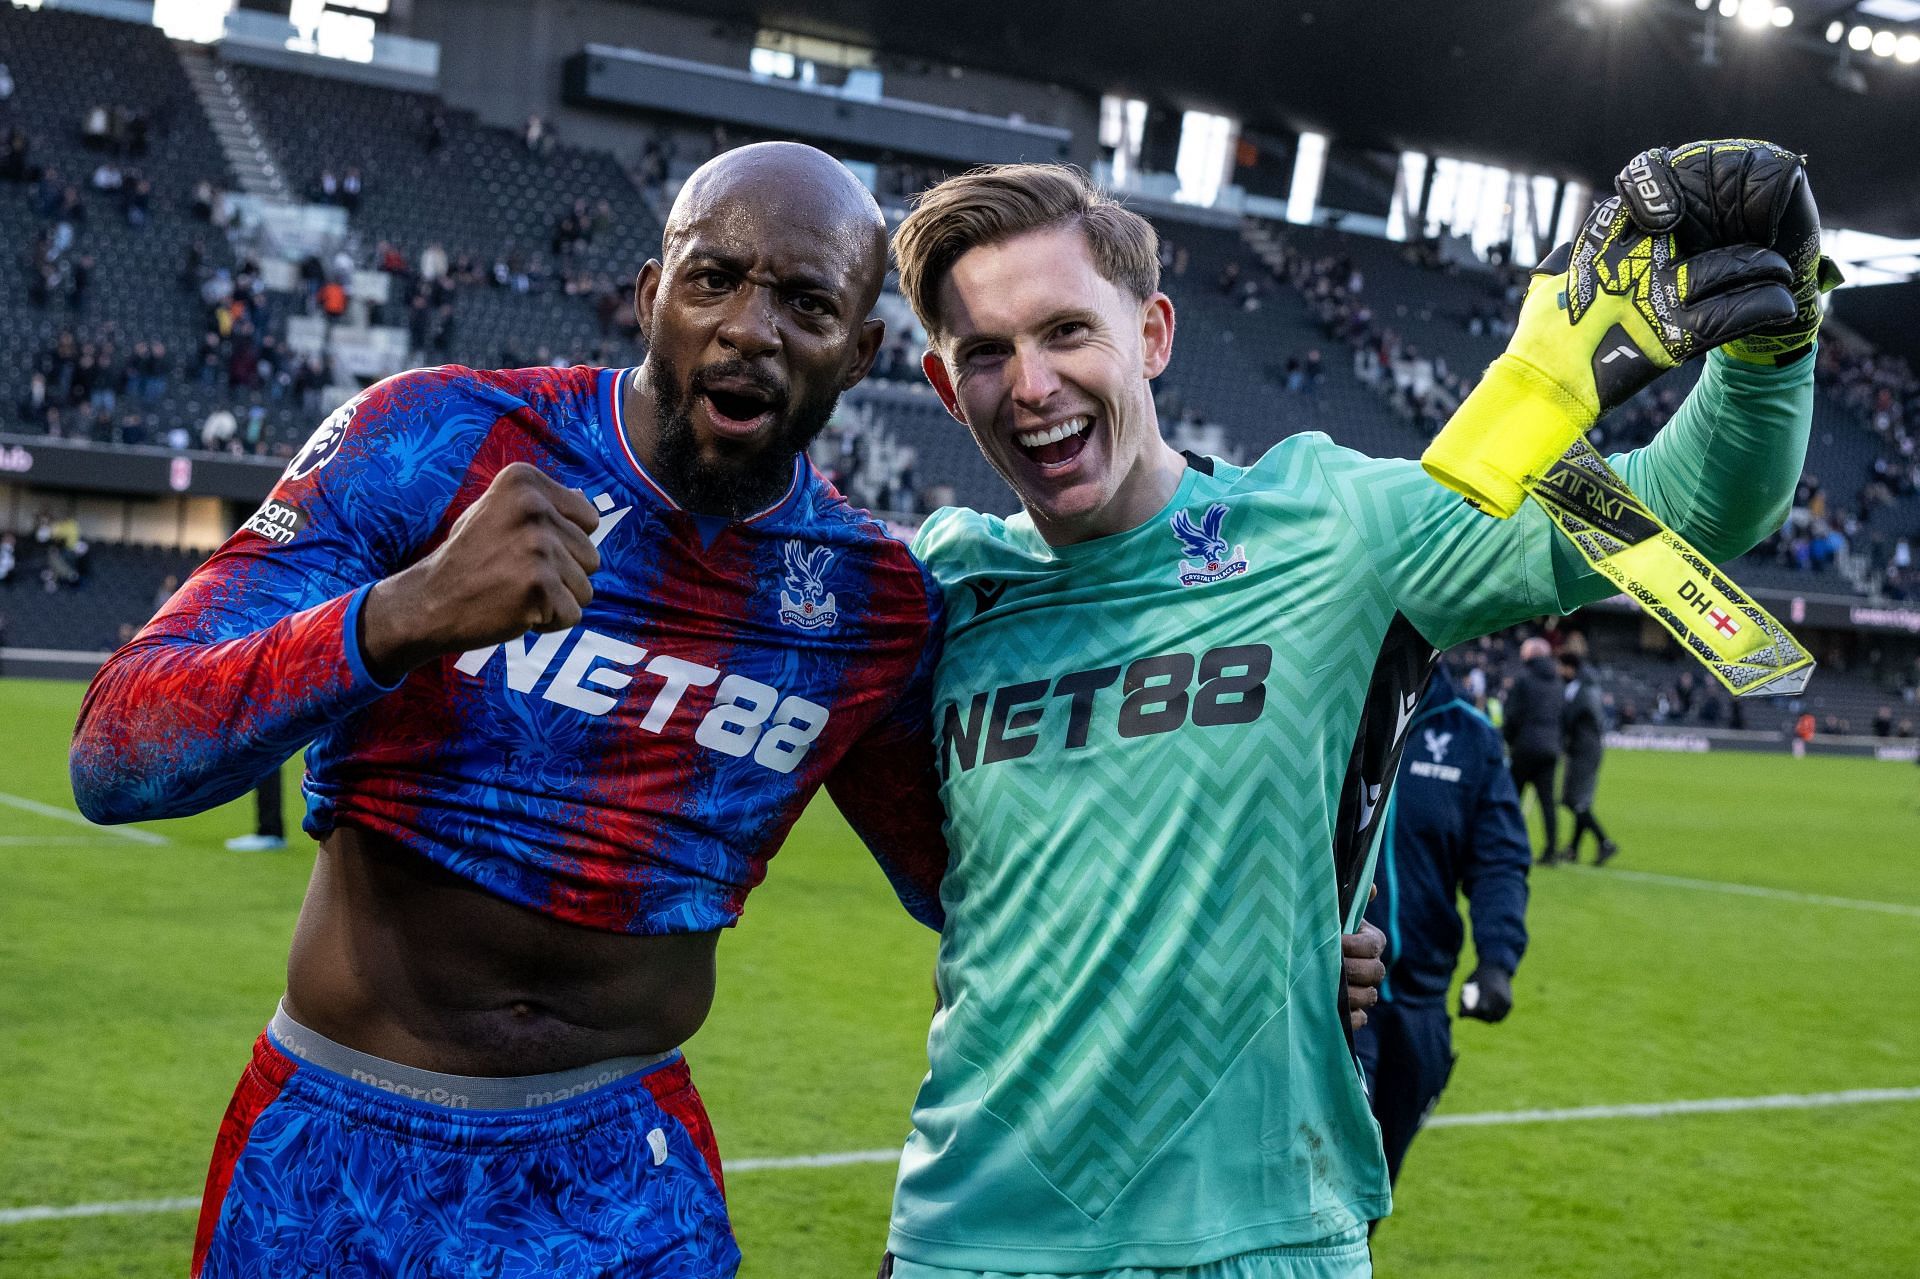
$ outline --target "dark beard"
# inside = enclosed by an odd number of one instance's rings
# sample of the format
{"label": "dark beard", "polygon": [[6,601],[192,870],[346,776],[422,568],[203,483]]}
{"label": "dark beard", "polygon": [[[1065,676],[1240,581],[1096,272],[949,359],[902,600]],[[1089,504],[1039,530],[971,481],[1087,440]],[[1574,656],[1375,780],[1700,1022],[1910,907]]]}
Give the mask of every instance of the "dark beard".
{"label": "dark beard", "polygon": [[[650,381],[655,397],[656,418],[652,469],[654,476],[684,509],[697,513],[740,519],[766,509],[782,499],[792,481],[795,455],[805,450],[827,425],[838,403],[839,391],[831,389],[785,407],[772,445],[736,463],[714,463],[702,459],[692,422],[690,397],[682,395],[682,382],[675,367],[664,358],[650,354]],[[704,367],[695,376],[733,377],[739,375],[739,365],[723,364]]]}

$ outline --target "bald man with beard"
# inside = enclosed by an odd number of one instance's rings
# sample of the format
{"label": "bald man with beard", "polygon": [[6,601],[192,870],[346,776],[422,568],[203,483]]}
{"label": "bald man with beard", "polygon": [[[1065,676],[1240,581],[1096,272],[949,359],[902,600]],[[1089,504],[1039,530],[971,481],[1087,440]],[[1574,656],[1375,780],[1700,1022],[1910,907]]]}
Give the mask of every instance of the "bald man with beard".
{"label": "bald man with beard", "polygon": [[725,153],[690,178],[671,211],[661,257],[640,269],[636,301],[649,352],[637,369],[421,369],[379,383],[327,418],[253,517],[98,674],[71,745],[72,784],[83,812],[106,823],[185,815],[235,798],[308,742],[305,828],[321,845],[292,944],[285,996],[257,1045],[217,1138],[192,1264],[198,1275],[720,1276],[737,1269],[713,1134],[678,1048],[705,1020],[713,994],[716,943],[808,801],[824,783],[917,919],[938,928],[944,854],[927,727],[927,683],[940,631],[940,595],[900,543],[831,488],[802,453],[879,350],[884,326],[869,315],[886,271],[885,223],[871,197],[839,163],[810,147],[774,143]]}

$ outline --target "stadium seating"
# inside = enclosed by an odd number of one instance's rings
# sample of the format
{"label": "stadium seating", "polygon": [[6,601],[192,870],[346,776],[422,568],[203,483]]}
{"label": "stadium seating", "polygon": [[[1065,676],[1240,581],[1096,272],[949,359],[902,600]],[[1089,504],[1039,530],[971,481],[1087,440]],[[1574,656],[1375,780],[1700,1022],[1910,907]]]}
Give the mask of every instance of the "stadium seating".
{"label": "stadium seating", "polygon": [[[1733,728],[1779,733],[1784,738],[1802,712],[1812,713],[1822,731],[1862,737],[1870,733],[1877,708],[1889,705],[1910,721],[1920,715],[1887,680],[1827,663],[1816,672],[1803,697],[1746,699],[1739,704],[1740,723],[1733,722],[1733,701],[1690,659],[1671,646],[1663,656],[1603,651],[1596,656],[1595,671],[1617,717],[1624,712],[1633,722],[1680,728]],[[1691,675],[1694,692],[1692,708],[1682,714],[1677,691],[1682,675]],[[1663,719],[1657,712],[1664,694],[1669,711]]]}
{"label": "stadium seating", "polygon": [[139,544],[93,544],[87,554],[81,583],[46,592],[39,579],[46,555],[27,538],[19,544],[20,561],[12,581],[0,591],[0,619],[4,619],[4,644],[11,647],[109,652],[123,642],[122,626],[142,626],[154,611],[156,595],[169,574],[182,581],[205,557],[204,552]]}
{"label": "stadium seating", "polygon": [[[95,260],[83,303],[72,306],[63,287],[44,305],[29,303],[30,285],[39,265],[32,250],[55,223],[34,208],[30,184],[0,186],[0,233],[14,249],[0,269],[0,343],[18,355],[0,374],[0,418],[8,418],[29,384],[32,356],[50,347],[64,329],[83,342],[112,341],[123,360],[137,341],[164,341],[175,361],[191,360],[204,327],[200,300],[176,280],[191,243],[202,244],[208,268],[233,267],[234,257],[222,234],[195,220],[190,210],[193,187],[202,180],[223,183],[226,171],[222,155],[167,39],[153,28],[61,11],[30,12],[0,5],[0,37],[15,83],[15,93],[0,109],[0,138],[17,126],[31,139],[30,164],[56,170],[61,184],[77,188],[86,215],[65,258],[68,265],[88,256]],[[137,406],[155,436],[180,421],[196,430],[212,403],[197,383],[176,374],[158,401]],[[117,152],[83,144],[82,123],[94,107],[132,108],[146,120],[144,148],[130,139]],[[97,191],[89,184],[96,167],[108,159],[152,182],[147,223],[130,226],[117,193]]]}
{"label": "stadium seating", "polygon": [[[681,178],[712,147],[740,140],[688,122],[653,121],[652,137],[670,153],[640,161],[645,192],[612,155],[545,142],[531,147],[518,131],[485,125],[435,96],[290,71],[224,63],[296,192],[316,194],[323,173],[359,169],[365,184],[349,218],[361,266],[387,243],[414,265],[429,244],[471,261],[484,279],[452,290],[450,325],[419,342],[421,359],[488,366],[557,361],[627,362],[640,354],[601,299],[625,294],[636,266],[657,251],[661,226],[656,180]],[[137,339],[166,341],[177,370],[159,399],[137,405],[150,438],[179,426],[195,438],[208,411],[229,403],[243,419],[251,399],[195,372],[207,308],[176,279],[192,240],[203,242],[207,269],[236,267],[224,236],[189,212],[195,182],[228,179],[220,152],[172,47],[155,29],[56,11],[29,13],[0,6],[0,26],[18,87],[0,122],[31,134],[34,159],[82,186],[88,217],[74,251],[97,258],[90,295],[81,311],[21,304],[31,279],[24,260],[5,270],[0,339],[25,352],[41,351],[69,326],[82,342],[111,337],[123,359]],[[1179,312],[1175,360],[1155,388],[1167,423],[1210,423],[1229,453],[1247,460],[1293,430],[1322,429],[1341,442],[1377,455],[1416,456],[1435,423],[1357,376],[1354,353],[1292,276],[1270,270],[1271,248],[1359,273],[1374,330],[1389,330],[1447,373],[1471,379],[1501,348],[1497,317],[1511,312],[1513,277],[1487,268],[1442,269],[1409,247],[1321,227],[1209,225],[1163,215],[1164,283]],[[850,422],[912,448],[917,488],[950,487],[955,501],[1008,511],[1012,495],[915,376],[864,385],[849,396]],[[1887,447],[1852,400],[1822,388],[1808,468],[1836,522],[1855,509]],[[80,120],[98,103],[132,106],[152,120],[149,154],[122,162],[142,169],[155,185],[147,226],[130,227],[112,196],[84,188],[101,153],[81,143]],[[1861,582],[1880,567],[1893,537],[1920,530],[1920,495],[1908,495],[1864,514],[1851,567]],[[1740,576],[1757,586],[1849,592],[1852,577],[1797,568],[1792,535],[1742,562]],[[1600,426],[1610,448],[1644,439],[1686,388],[1683,373]],[[307,432],[319,404],[267,399],[264,449],[285,451]],[[49,227],[24,188],[0,191],[0,229],[29,246]],[[579,202],[595,226],[591,239],[556,253],[555,230]],[[0,414],[9,415],[31,371],[24,360],[0,375]],[[274,334],[308,304],[301,294],[274,294],[267,319]],[[895,196],[906,175],[931,173],[904,163],[882,166],[883,195]],[[405,327],[408,297],[399,290],[377,318]]]}
{"label": "stadium seating", "polygon": [[[318,192],[323,174],[359,169],[366,183],[350,222],[364,250],[382,241],[395,245],[415,266],[429,244],[440,244],[452,259],[470,255],[486,272],[499,262],[511,274],[526,269],[532,286],[527,292],[491,285],[454,291],[454,340],[435,357],[482,366],[498,365],[509,354],[532,364],[541,351],[578,361],[591,358],[597,346],[618,361],[617,346],[596,327],[592,296],[566,297],[560,290],[561,275],[598,277],[614,290],[627,290],[639,265],[658,252],[662,223],[611,155],[559,145],[531,148],[511,130],[486,126],[431,95],[365,85],[283,70],[231,65],[229,71],[255,111],[296,191],[310,198]],[[562,254],[553,252],[555,230],[579,200],[597,223],[591,239]],[[427,147],[430,124],[438,116],[444,141],[432,152]]]}

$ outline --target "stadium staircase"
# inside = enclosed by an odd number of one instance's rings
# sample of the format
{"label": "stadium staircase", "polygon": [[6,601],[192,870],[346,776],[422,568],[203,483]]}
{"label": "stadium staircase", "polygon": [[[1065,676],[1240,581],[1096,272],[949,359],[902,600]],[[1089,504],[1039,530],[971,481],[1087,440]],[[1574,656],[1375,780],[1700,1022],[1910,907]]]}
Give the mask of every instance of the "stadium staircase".
{"label": "stadium staircase", "polygon": [[[0,371],[0,416],[11,419],[13,407],[27,389],[35,358],[67,330],[82,343],[112,342],[123,360],[137,341],[163,341],[178,371],[155,401],[121,400],[114,415],[116,425],[131,413],[151,440],[178,424],[196,428],[216,402],[229,402],[225,390],[202,386],[193,376],[193,361],[204,326],[201,302],[175,278],[192,242],[202,243],[207,268],[232,267],[235,260],[224,238],[189,213],[194,185],[202,179],[225,185],[229,179],[218,144],[200,110],[168,39],[154,28],[61,10],[30,11],[0,4],[0,60],[9,64],[16,88],[0,120],[29,134],[32,164],[49,167],[78,189],[87,215],[68,258],[93,257],[92,283],[81,303],[58,296],[42,307],[26,301],[32,273],[31,249],[51,223],[34,209],[26,186],[0,186],[0,237],[18,250],[0,263],[0,347],[15,356]],[[98,104],[136,108],[150,121],[144,154],[129,154],[117,162],[144,174],[153,186],[146,225],[131,226],[113,194],[94,190],[87,180],[107,154],[87,147],[80,137],[82,118]]]}
{"label": "stadium staircase", "polygon": [[242,191],[265,200],[284,203],[293,199],[288,184],[235,81],[217,61],[211,50],[201,45],[178,41],[174,47],[187,77]]}

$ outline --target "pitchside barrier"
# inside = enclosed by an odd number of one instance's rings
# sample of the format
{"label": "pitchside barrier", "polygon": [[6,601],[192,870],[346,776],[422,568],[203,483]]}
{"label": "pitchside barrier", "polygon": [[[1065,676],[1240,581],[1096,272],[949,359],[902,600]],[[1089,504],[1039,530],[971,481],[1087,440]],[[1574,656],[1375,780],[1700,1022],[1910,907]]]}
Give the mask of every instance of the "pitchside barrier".
{"label": "pitchside barrier", "polygon": [[[1732,751],[1779,754],[1791,751],[1791,738],[1786,732],[1647,726],[1608,732],[1604,740],[1609,749],[1693,754]],[[1920,763],[1920,741],[1910,738],[1885,738],[1870,736],[1817,734],[1807,745],[1807,753],[1879,759],[1887,762]]]}

